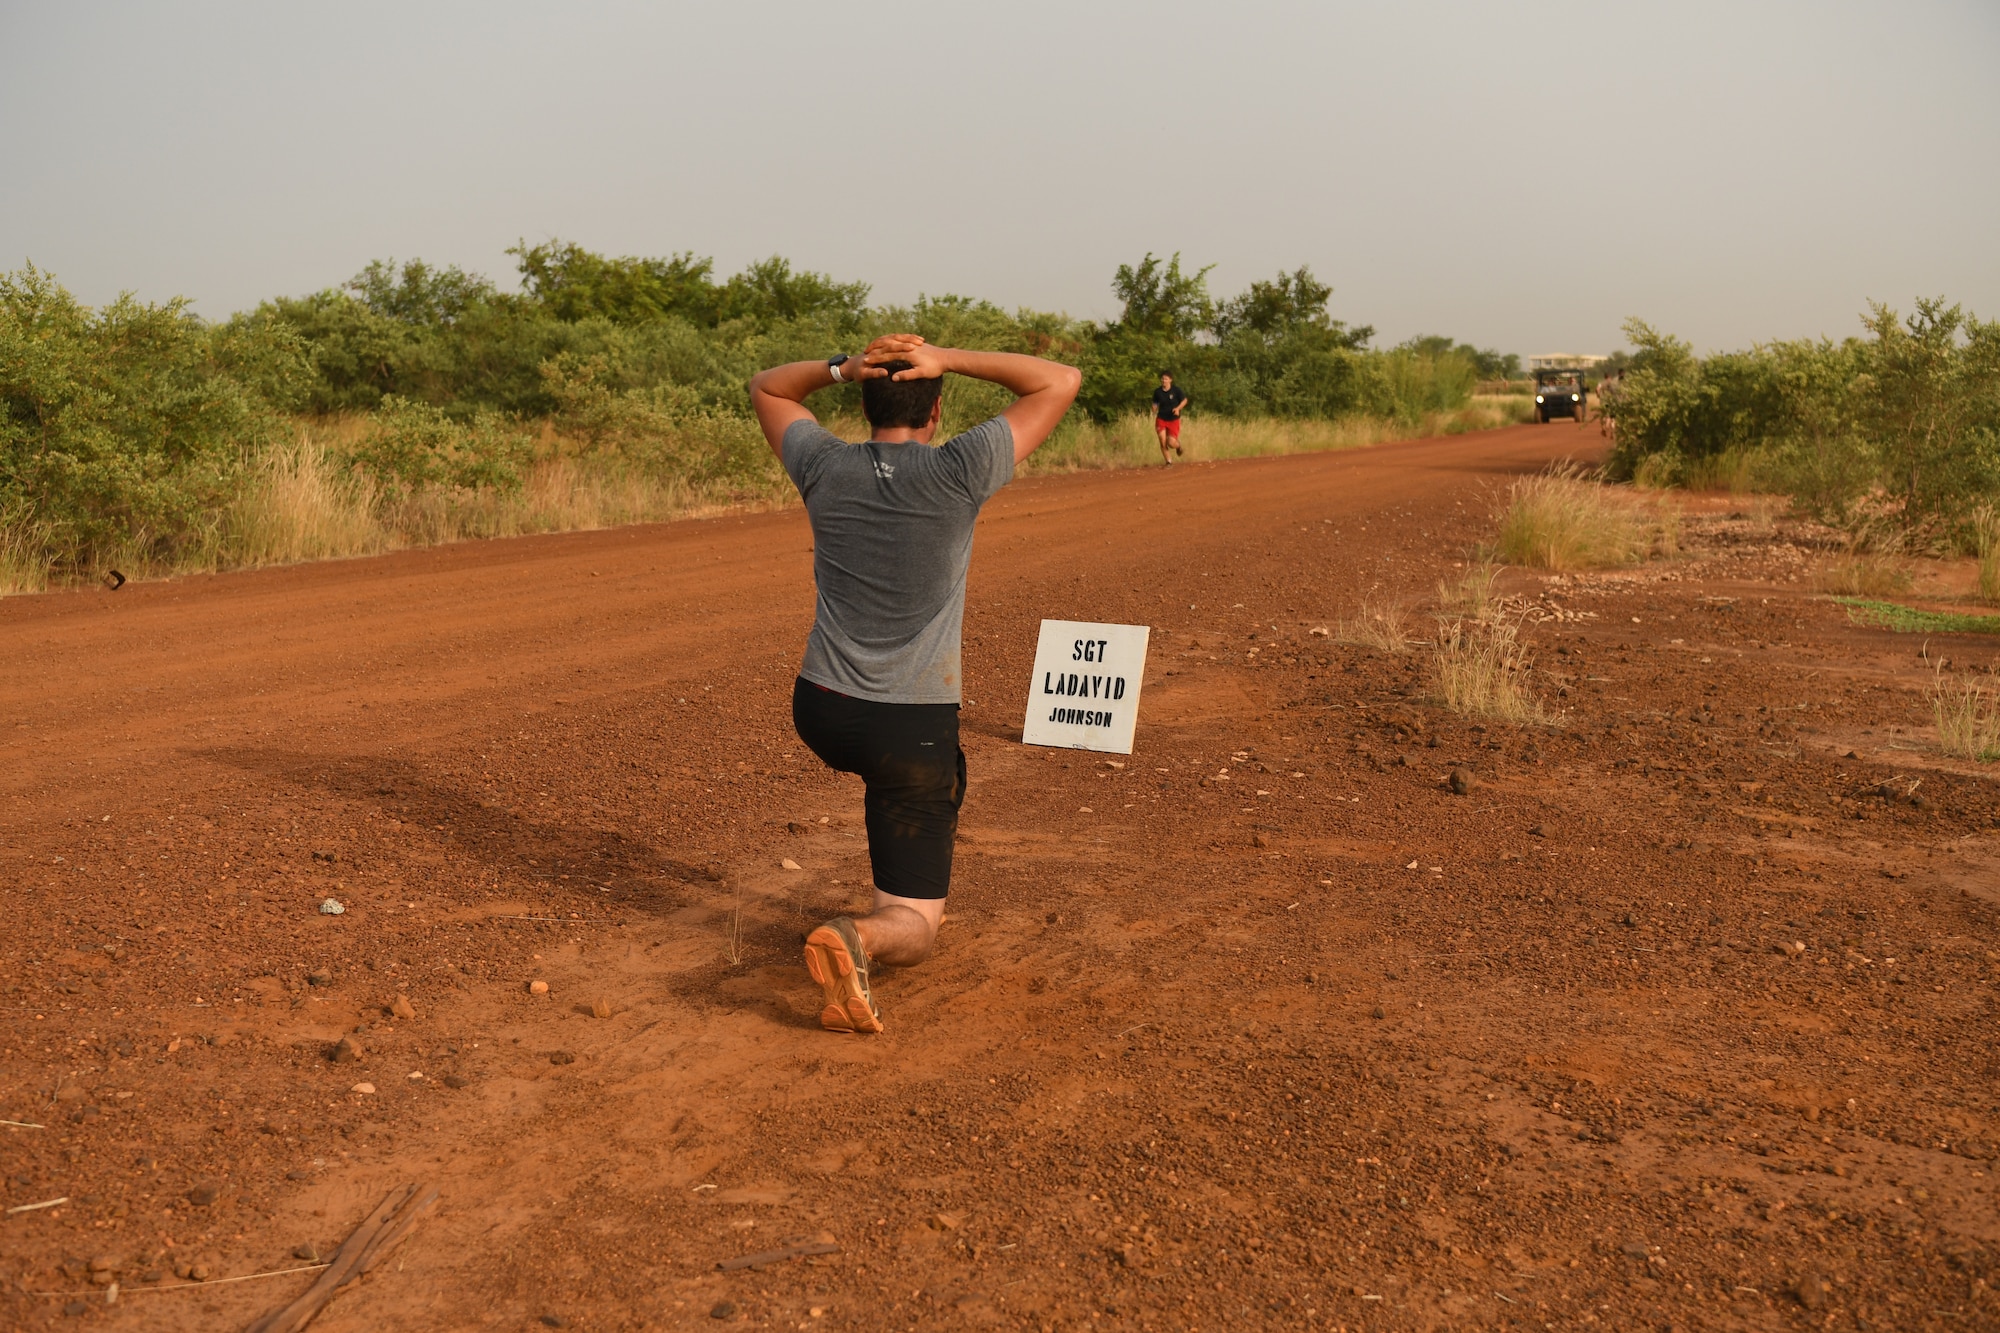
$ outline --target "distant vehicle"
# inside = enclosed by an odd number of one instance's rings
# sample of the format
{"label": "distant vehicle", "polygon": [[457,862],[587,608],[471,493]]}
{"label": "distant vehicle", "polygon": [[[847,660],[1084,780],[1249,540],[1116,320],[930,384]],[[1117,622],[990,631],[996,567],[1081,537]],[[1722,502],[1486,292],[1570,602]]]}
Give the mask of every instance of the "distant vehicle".
{"label": "distant vehicle", "polygon": [[1583,421],[1587,412],[1588,389],[1582,371],[1578,369],[1537,368],[1534,373],[1536,411],[1538,419],[1542,424],[1559,417]]}

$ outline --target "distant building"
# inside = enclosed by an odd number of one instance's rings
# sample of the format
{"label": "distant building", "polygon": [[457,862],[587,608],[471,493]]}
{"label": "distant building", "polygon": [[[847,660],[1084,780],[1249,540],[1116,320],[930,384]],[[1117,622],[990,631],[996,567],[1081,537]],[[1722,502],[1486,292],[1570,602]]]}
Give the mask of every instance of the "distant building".
{"label": "distant building", "polygon": [[1529,356],[1528,363],[1530,372],[1542,370],[1590,370],[1607,361],[1608,357],[1600,355],[1554,353]]}

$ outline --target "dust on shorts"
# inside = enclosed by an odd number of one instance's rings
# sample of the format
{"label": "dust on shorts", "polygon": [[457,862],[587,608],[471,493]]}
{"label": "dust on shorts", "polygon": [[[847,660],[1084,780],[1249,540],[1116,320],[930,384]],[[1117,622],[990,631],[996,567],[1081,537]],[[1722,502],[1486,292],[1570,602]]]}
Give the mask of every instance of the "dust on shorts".
{"label": "dust on shorts", "polygon": [[795,730],[803,742],[831,768],[860,776],[865,783],[864,818],[875,887],[888,894],[914,899],[943,899],[948,895],[956,829],[966,787],[966,760],[960,745],[958,704],[895,704],[856,699],[800,678],[795,683],[793,706]]}

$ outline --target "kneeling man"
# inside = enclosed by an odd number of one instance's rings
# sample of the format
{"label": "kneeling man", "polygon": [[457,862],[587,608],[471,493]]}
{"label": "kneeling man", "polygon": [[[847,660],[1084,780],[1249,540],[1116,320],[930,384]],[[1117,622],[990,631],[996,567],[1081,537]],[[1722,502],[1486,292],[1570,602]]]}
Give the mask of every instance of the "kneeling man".
{"label": "kneeling man", "polygon": [[[959,740],[961,625],[974,524],[979,510],[1060,422],[1082,383],[1075,368],[1030,356],[937,348],[910,334],[878,338],[862,356],[786,364],[763,371],[750,382],[752,402],[765,436],[802,495],[814,534],[816,615],[792,698],[795,728],[802,741],[832,768],[859,775],[865,783],[864,814],[875,892],[870,913],[830,920],[807,936],[805,966],[825,991],[822,1025],[837,1031],[880,1032],[883,1024],[869,984],[871,962],[907,967],[928,956],[943,916],[967,771]],[[1004,413],[934,447],[946,372],[994,382],[1019,396]],[[803,401],[817,389],[858,379],[871,438],[848,444],[822,428]]]}

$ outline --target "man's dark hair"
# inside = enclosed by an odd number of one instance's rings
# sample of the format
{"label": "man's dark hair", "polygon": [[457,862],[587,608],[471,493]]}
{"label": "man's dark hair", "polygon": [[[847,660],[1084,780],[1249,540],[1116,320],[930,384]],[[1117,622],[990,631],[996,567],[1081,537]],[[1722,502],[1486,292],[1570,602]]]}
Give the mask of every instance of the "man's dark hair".
{"label": "man's dark hair", "polygon": [[[872,427],[920,429],[928,424],[933,406],[940,400],[943,377],[917,379],[898,382],[889,377],[865,379],[862,383],[862,402],[864,415]],[[881,368],[893,374],[914,368],[909,361],[896,360],[882,363]]]}
{"label": "man's dark hair", "polygon": [[1156,373],[1158,378],[1175,378],[1174,372],[1168,369],[1162,369]]}

